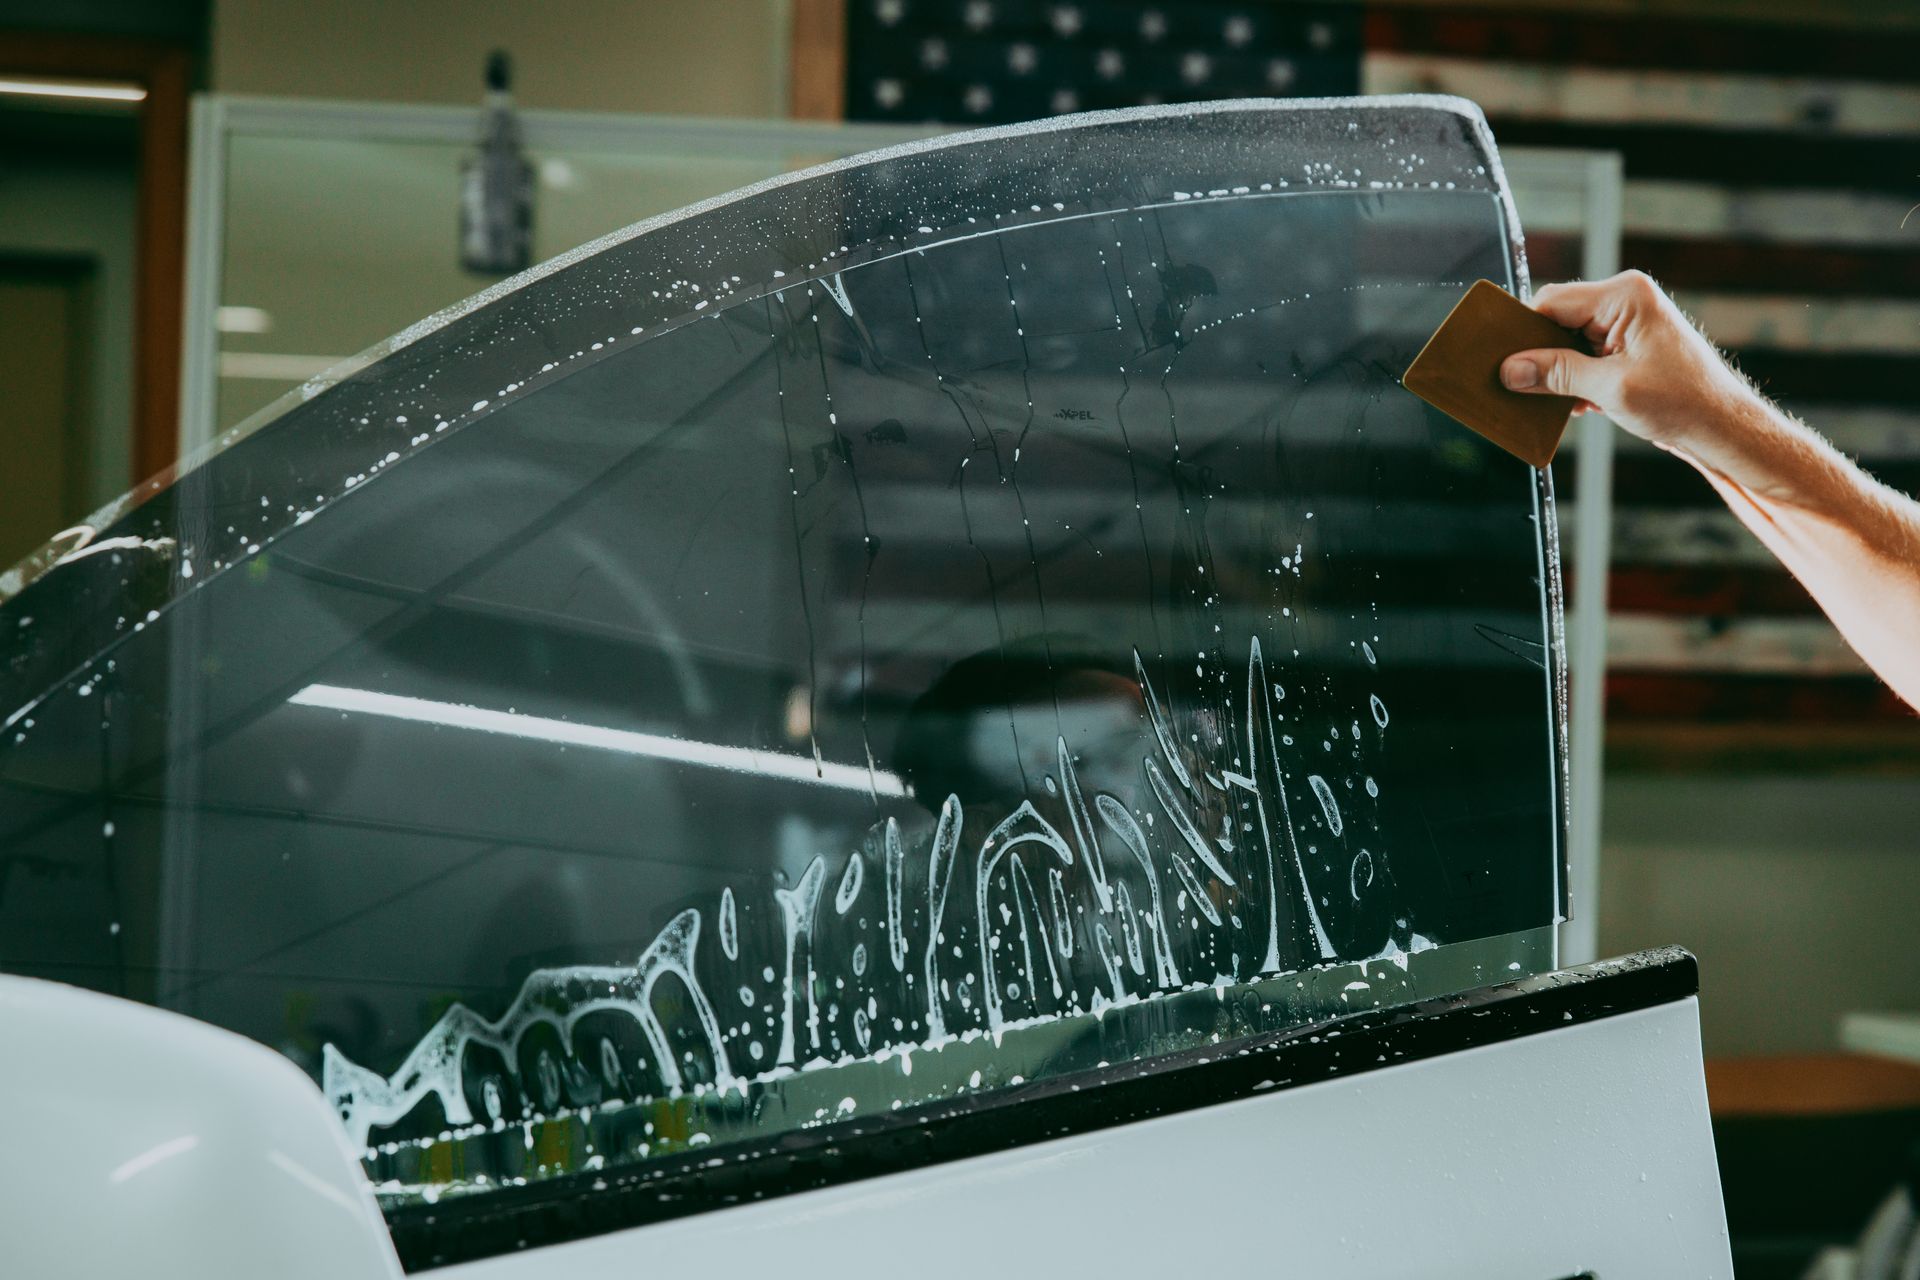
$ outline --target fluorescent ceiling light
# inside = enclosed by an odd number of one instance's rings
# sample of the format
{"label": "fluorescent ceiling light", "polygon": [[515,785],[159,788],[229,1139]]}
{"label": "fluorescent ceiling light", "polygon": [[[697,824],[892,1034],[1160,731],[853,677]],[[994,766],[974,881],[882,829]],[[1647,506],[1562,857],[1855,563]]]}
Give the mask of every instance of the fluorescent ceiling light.
{"label": "fluorescent ceiling light", "polygon": [[292,695],[289,704],[348,712],[653,757],[681,763],[897,797],[909,794],[903,780],[894,773],[788,754],[707,743],[425,699],[315,683]]}
{"label": "fluorescent ceiling light", "polygon": [[26,77],[0,78],[0,95],[77,99],[91,101],[137,103],[145,100],[148,91],[143,87],[133,83],[94,82]]}
{"label": "fluorescent ceiling light", "polygon": [[269,332],[272,326],[271,315],[260,307],[237,305],[222,305],[216,309],[215,326],[218,331],[225,333],[263,334]]}
{"label": "fluorescent ceiling light", "polygon": [[325,372],[347,358],[341,356],[222,351],[218,359],[219,377],[237,379],[260,379],[272,381],[304,381]]}

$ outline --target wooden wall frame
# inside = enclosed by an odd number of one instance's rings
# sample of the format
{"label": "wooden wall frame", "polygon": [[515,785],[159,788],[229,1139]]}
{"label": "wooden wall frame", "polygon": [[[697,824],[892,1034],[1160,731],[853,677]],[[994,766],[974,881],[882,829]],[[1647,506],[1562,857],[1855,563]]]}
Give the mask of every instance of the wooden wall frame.
{"label": "wooden wall frame", "polygon": [[135,258],[135,299],[129,488],[172,464],[177,458],[183,310],[187,111],[192,55],[184,46],[152,41],[39,32],[0,31],[0,72],[137,83],[147,91],[139,106],[138,183]]}
{"label": "wooden wall frame", "polygon": [[847,55],[846,0],[792,0],[789,89],[791,118],[799,119],[839,121],[845,119],[845,88]]}

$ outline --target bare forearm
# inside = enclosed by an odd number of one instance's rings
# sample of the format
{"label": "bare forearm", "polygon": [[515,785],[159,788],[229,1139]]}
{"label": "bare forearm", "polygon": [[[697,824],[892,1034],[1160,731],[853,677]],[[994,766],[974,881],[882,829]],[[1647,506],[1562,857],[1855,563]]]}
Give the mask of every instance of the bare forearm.
{"label": "bare forearm", "polygon": [[1909,705],[1920,709],[1920,505],[1869,476],[1819,436],[1755,394],[1737,406],[1731,419],[1666,447],[1698,468],[1741,520],[1800,581],[1853,648]]}

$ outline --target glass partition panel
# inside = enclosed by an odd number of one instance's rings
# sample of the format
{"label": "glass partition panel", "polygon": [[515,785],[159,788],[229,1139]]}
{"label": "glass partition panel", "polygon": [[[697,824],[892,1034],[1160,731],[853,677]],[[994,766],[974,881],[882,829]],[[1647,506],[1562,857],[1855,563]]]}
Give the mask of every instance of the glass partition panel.
{"label": "glass partition panel", "polygon": [[638,226],[402,333],[68,550],[0,607],[17,649],[0,681],[0,967],[136,995],[277,1046],[320,1080],[390,1204],[671,1160],[704,1146],[773,1141],[1064,1073],[1149,1067],[1157,1056],[1549,968],[1564,889],[1558,573],[1547,479],[1406,395],[1397,377],[1468,281],[1521,282],[1518,241],[1489,137],[1466,103],[1425,99],[1144,109],[955,137],[824,168]]}

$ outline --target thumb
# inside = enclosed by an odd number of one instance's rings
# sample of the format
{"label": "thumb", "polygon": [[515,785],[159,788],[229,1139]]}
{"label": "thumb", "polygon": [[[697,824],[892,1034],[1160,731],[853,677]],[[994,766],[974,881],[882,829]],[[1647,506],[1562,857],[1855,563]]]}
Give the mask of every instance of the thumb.
{"label": "thumb", "polygon": [[1506,358],[1500,368],[1500,381],[1509,390],[1574,397],[1600,405],[1608,403],[1614,369],[1602,359],[1567,349],[1539,349],[1519,352]]}

